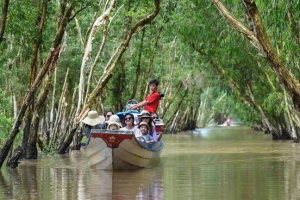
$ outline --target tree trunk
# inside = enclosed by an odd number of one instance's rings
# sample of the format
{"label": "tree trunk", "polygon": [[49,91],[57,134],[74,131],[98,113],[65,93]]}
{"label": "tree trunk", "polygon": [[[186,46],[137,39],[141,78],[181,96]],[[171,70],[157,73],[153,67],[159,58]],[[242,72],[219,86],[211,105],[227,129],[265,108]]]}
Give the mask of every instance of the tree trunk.
{"label": "tree trunk", "polygon": [[141,59],[142,55],[143,47],[145,32],[146,28],[144,28],[142,32],[140,48],[139,50],[138,61],[136,69],[135,79],[135,83],[133,84],[132,93],[130,99],[134,99],[136,94],[139,80],[141,69]]}
{"label": "tree trunk", "polygon": [[[8,158],[7,162],[7,166],[11,168],[16,168],[18,165],[18,160],[22,157],[23,151],[24,150],[21,146],[17,146],[17,147],[13,153],[13,155]],[[12,147],[11,150],[12,152]]]}
{"label": "tree trunk", "polygon": [[51,132],[51,138],[49,146],[53,148],[55,148],[55,147],[57,143],[58,134],[62,131],[61,128],[62,121],[63,119],[63,115],[66,105],[66,98],[65,98],[68,86],[68,81],[67,83],[69,72],[69,67],[65,75],[64,85],[63,83],[62,91],[59,102],[58,109],[56,114],[56,118],[53,129],[53,132]]}
{"label": "tree trunk", "polygon": [[[160,2],[159,0],[154,0],[154,12],[137,22],[129,31],[126,35],[124,40],[121,43],[115,52],[112,56],[105,68],[103,74],[100,78],[95,89],[93,91],[89,97],[89,98],[82,110],[77,119],[79,122],[83,118],[88,111],[90,106],[91,105],[97,100],[97,96],[101,94],[103,89],[111,77],[114,70],[119,63],[123,55],[126,50],[129,43],[133,35],[139,32],[144,26],[148,24],[158,15]],[[115,61],[112,63],[113,59]]]}
{"label": "tree trunk", "polygon": [[87,61],[91,60],[90,55],[91,57],[92,47],[92,42],[95,37],[95,36],[100,25],[104,24],[113,10],[116,4],[116,0],[111,0],[110,6],[101,16],[97,18],[92,27],[88,40],[86,45],[84,54],[82,60],[80,72],[79,88],[78,97],[78,102],[77,106],[76,115],[78,115],[80,111],[81,108],[85,102],[84,101],[84,83],[85,83],[84,79],[85,73],[85,69]]}
{"label": "tree trunk", "polygon": [[265,125],[268,130],[273,136],[273,138],[280,138],[280,135],[278,131],[270,122],[262,108],[258,103],[256,103],[252,88],[251,84],[250,83],[245,77],[243,77],[246,85],[247,86],[248,94],[253,104],[254,105],[255,105],[260,114],[261,115],[263,124]]}
{"label": "tree trunk", "polygon": [[27,92],[24,99],[23,103],[18,114],[18,116],[14,124],[11,132],[0,152],[0,168],[1,168],[8,154],[10,148],[13,143],[15,138],[19,132],[19,128],[22,122],[22,120],[27,109],[30,104],[31,104],[34,97],[34,94],[39,87],[42,81],[49,69],[49,66],[53,63],[55,63],[58,57],[61,42],[63,37],[64,31],[69,21],[69,18],[73,9],[72,5],[66,9],[63,9],[68,5],[61,5],[62,9],[64,11],[59,17],[57,33],[56,34],[52,44],[52,47],[45,60],[44,64],[39,73],[32,84],[30,88]]}
{"label": "tree trunk", "polygon": [[[169,110],[170,106],[174,103],[174,99],[170,99],[165,105],[165,107],[163,107],[163,111],[160,117],[163,118],[168,110]],[[174,97],[177,97],[179,92],[181,91],[183,87],[183,83],[181,82],[180,82],[175,94],[174,93]]]}
{"label": "tree trunk", "polygon": [[103,89],[106,85],[110,79],[114,70],[119,63],[123,55],[126,50],[129,43],[133,35],[140,31],[142,27],[143,27],[147,24],[148,24],[158,15],[159,11],[159,7],[160,3],[159,0],[154,0],[155,8],[153,13],[147,16],[136,23],[129,31],[125,36],[125,39],[121,43],[115,52],[111,57],[108,63],[104,69],[103,75],[100,78],[95,89],[93,91],[89,97],[89,98],[82,110],[75,120],[77,120],[75,124],[69,134],[67,139],[63,144],[59,150],[58,153],[60,154],[64,154],[71,143],[74,135],[75,134],[78,127],[79,123],[89,111],[91,105],[96,101],[98,96],[101,95]]}
{"label": "tree trunk", "polygon": [[38,157],[37,152],[36,144],[37,142],[38,128],[40,120],[40,117],[42,113],[42,109],[43,109],[49,93],[50,92],[51,84],[51,80],[54,68],[53,66],[52,69],[50,71],[48,79],[46,84],[43,90],[42,89],[43,92],[39,98],[36,105],[33,115],[33,119],[31,124],[30,131],[29,139],[26,147],[25,154],[25,158],[28,159],[35,159]]}
{"label": "tree trunk", "polygon": [[52,93],[51,106],[49,121],[49,131],[51,132],[53,131],[54,121],[54,113],[55,103],[55,99],[56,93],[55,95],[56,89],[56,85],[57,73],[57,69],[55,69],[54,74],[54,80]]}
{"label": "tree trunk", "polygon": [[31,107],[29,107],[26,112],[24,119],[23,135],[22,142],[22,149],[26,149],[27,143],[28,143],[28,139],[30,134],[30,127],[32,120],[33,113]]}
{"label": "tree trunk", "polygon": [[2,15],[0,27],[0,44],[3,40],[3,37],[6,25],[7,16],[8,14],[9,0],[3,0]]}
{"label": "tree trunk", "polygon": [[269,64],[270,68],[274,71],[279,81],[290,95],[291,96],[296,110],[300,112],[300,82],[296,79],[293,76],[285,66],[283,62],[277,53],[272,45],[268,36],[265,30],[257,7],[254,0],[241,0],[245,8],[245,11],[249,25],[250,29],[246,27],[230,13],[220,0],[212,0],[215,5],[220,12],[230,25],[235,29],[242,33],[250,42]]}
{"label": "tree trunk", "polygon": [[183,102],[183,101],[186,97],[188,93],[188,89],[184,89],[184,93],[181,97],[181,98],[176,107],[176,109],[174,109],[174,115],[170,117],[168,121],[167,121],[165,125],[166,127],[171,126],[169,127],[174,126],[172,125],[170,126],[171,120],[172,122],[172,124],[174,124],[174,120],[172,120],[173,116],[177,114],[176,113],[178,114],[178,110],[179,110]]}
{"label": "tree trunk", "polygon": [[75,102],[77,90],[75,90],[72,97],[72,106],[70,110],[69,116],[67,120],[66,128],[63,130],[61,130],[63,134],[59,139],[58,137],[58,142],[59,146],[58,149],[61,149],[64,144],[64,141],[67,134],[68,133],[72,130],[69,129],[71,129],[74,123],[74,121],[76,113],[76,104]]}

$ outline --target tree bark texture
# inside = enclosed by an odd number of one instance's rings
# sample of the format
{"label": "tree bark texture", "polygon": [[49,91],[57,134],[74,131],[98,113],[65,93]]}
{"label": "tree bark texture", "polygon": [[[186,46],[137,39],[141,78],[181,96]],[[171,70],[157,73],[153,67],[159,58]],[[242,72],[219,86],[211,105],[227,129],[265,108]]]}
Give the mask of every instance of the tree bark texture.
{"label": "tree bark texture", "polygon": [[45,86],[42,91],[42,93],[38,99],[35,109],[33,113],[33,119],[30,128],[30,133],[28,141],[25,152],[25,158],[28,159],[35,159],[38,157],[37,152],[36,144],[37,142],[38,130],[38,126],[40,121],[40,117],[49,93],[51,88],[51,80],[54,68],[53,66],[50,72],[48,79]]}
{"label": "tree bark texture", "polygon": [[7,18],[9,4],[9,0],[5,0],[3,1],[2,14],[0,28],[0,44],[3,40],[3,38],[5,30]]}
{"label": "tree bark texture", "polygon": [[[64,154],[71,143],[78,127],[79,123],[88,112],[90,108],[91,105],[96,101],[98,96],[101,95],[103,88],[105,87],[112,76],[112,73],[116,67],[119,63],[123,55],[126,50],[129,43],[133,35],[140,31],[144,26],[148,24],[158,15],[159,11],[159,4],[160,6],[159,0],[154,0],[154,2],[155,8],[153,13],[147,16],[136,23],[129,31],[126,35],[125,39],[121,43],[115,52],[112,56],[105,68],[103,74],[100,78],[97,84],[97,85],[89,97],[88,101],[85,104],[83,108],[78,116],[76,116],[77,122],[72,128],[68,136],[66,141],[63,144],[58,151],[59,154]],[[113,59],[115,61],[112,63]]]}
{"label": "tree bark texture", "polygon": [[61,5],[62,11],[63,11],[59,17],[60,20],[57,23],[57,31],[50,50],[44,62],[44,64],[32,84],[30,88],[27,92],[19,112],[16,120],[14,124],[11,132],[3,147],[0,152],[0,168],[1,168],[6,158],[10,148],[13,143],[15,138],[19,132],[19,128],[21,124],[23,117],[28,107],[31,104],[34,97],[34,94],[39,87],[42,82],[43,79],[48,71],[51,64],[55,63],[58,57],[60,50],[61,43],[64,33],[64,31],[69,21],[70,16],[73,9],[73,6],[68,7],[65,5]]}
{"label": "tree bark texture", "polygon": [[116,0],[112,0],[108,9],[99,17],[96,20],[93,24],[89,37],[86,44],[85,50],[82,61],[81,65],[80,74],[78,98],[78,101],[76,113],[78,115],[80,110],[85,102],[83,102],[84,100],[84,84],[85,68],[88,60],[91,60],[92,46],[92,42],[95,37],[95,36],[100,25],[104,24],[113,10],[116,4]]}
{"label": "tree bark texture", "polygon": [[[85,115],[88,111],[90,106],[91,105],[97,100],[97,96],[99,96],[102,92],[103,88],[109,80],[111,77],[112,73],[121,60],[122,56],[126,50],[129,43],[133,35],[140,31],[144,26],[148,24],[158,15],[160,2],[159,0],[154,0],[154,12],[139,21],[130,29],[122,43],[121,43],[112,57],[111,60],[116,56],[113,63],[109,64],[105,67],[103,75],[100,78],[97,84],[97,85],[91,94],[89,98],[78,117],[77,116],[78,121],[82,121],[81,120]],[[111,61],[108,62],[111,63]]]}
{"label": "tree bark texture", "polygon": [[264,28],[261,18],[260,14],[254,0],[241,0],[243,4],[245,9],[245,13],[249,24],[249,28],[246,27],[230,13],[220,0],[212,0],[212,1],[225,19],[228,23],[244,35],[257,50],[265,59],[269,64],[270,68],[274,71],[279,81],[285,88],[292,98],[296,110],[300,111],[300,82],[296,79],[293,76],[285,66],[282,60],[276,52],[270,41],[270,39],[267,34]]}
{"label": "tree bark texture", "polygon": [[138,61],[136,69],[136,73],[135,82],[133,86],[132,91],[131,98],[129,99],[134,99],[137,91],[138,84],[141,71],[141,59],[142,55],[143,47],[145,32],[146,28],[145,27],[142,31],[141,41],[138,57]]}

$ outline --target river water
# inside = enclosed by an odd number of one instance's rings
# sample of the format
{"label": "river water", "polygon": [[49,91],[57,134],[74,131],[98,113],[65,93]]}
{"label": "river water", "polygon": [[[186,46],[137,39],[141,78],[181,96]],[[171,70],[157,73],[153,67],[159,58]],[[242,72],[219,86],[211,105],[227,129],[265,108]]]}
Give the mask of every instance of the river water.
{"label": "river water", "polygon": [[43,155],[36,161],[23,161],[17,169],[2,169],[0,175],[0,199],[93,199],[112,199],[116,200],[127,199],[176,199],[180,200],[185,199],[242,199],[246,200],[261,199],[281,200],[286,199],[300,199],[300,145],[289,141],[272,141],[270,135],[265,135],[261,132],[254,131],[247,127],[238,126],[236,127],[218,127],[202,129],[191,132],[184,132],[174,135],[165,135],[163,139],[165,143],[160,163],[156,168],[131,171],[119,171],[91,170],[86,165],[86,159],[82,151],[75,151],[65,155],[47,156]]}

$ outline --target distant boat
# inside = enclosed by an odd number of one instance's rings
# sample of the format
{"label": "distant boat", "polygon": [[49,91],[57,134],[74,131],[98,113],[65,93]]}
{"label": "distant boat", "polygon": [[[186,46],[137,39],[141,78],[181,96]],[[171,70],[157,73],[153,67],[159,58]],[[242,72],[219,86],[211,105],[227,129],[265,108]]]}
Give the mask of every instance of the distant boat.
{"label": "distant boat", "polygon": [[160,159],[160,155],[164,146],[164,142],[158,142],[154,144],[150,144],[138,141],[135,137],[133,132],[129,131],[116,131],[100,129],[92,129],[90,138],[87,145],[84,150],[88,158],[88,164],[91,168],[95,169],[116,170],[125,169],[129,169],[150,168],[158,164]]}

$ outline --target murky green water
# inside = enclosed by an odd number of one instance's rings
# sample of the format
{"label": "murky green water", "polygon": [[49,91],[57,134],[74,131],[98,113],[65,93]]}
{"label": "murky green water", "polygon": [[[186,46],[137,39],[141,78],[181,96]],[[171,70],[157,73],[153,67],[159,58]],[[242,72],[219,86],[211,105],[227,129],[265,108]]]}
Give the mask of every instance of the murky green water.
{"label": "murky green water", "polygon": [[87,169],[86,160],[80,151],[74,151],[67,155],[51,157],[43,156],[36,161],[25,161],[16,169],[8,169],[4,168],[0,174],[0,199],[127,199],[229,199],[242,199],[246,200],[263,199],[281,200],[286,199],[300,199],[300,160],[299,155],[300,145],[287,141],[272,141],[271,136],[256,132],[246,127],[220,127],[216,128],[202,129],[198,132],[189,132],[164,136],[165,146],[159,166],[152,169],[145,169],[134,171],[119,171],[115,172]]}

